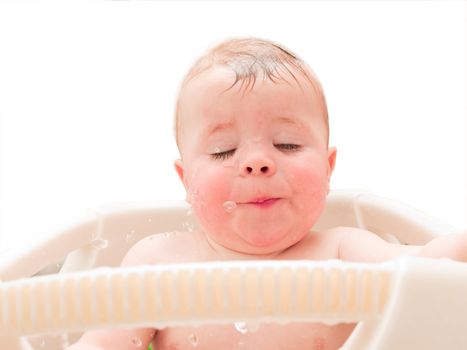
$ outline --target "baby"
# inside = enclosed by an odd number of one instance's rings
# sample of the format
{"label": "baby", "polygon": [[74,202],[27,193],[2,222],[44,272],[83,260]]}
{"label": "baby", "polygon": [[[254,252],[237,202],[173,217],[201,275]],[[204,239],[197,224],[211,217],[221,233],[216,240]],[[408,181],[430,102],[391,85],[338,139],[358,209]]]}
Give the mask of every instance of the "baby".
{"label": "baby", "polygon": [[[336,158],[336,149],[327,145],[329,136],[327,107],[320,83],[307,65],[295,55],[280,45],[264,40],[249,38],[229,40],[212,49],[196,62],[183,81],[177,104],[176,119],[176,138],[182,159],[175,160],[175,168],[186,190],[188,200],[202,229],[195,232],[179,232],[168,235],[155,235],[138,242],[125,256],[122,265],[155,264],[231,260],[288,259],[308,259],[312,260],[339,259],[349,261],[377,262],[403,255],[419,255],[429,257],[447,257],[467,262],[467,234],[460,234],[438,238],[423,246],[407,246],[388,243],[370,232],[354,228],[339,227],[320,232],[310,231],[323,210]],[[205,350],[236,349],[311,349],[318,350],[337,349],[342,346],[354,328],[354,324],[329,325],[297,322],[284,325],[270,323],[261,325],[253,332],[240,332],[233,325],[210,325],[196,328],[182,327],[163,329],[100,330],[87,332],[69,350],[87,350],[110,349],[115,350],[146,349],[151,342],[155,350],[181,350],[197,348]]]}

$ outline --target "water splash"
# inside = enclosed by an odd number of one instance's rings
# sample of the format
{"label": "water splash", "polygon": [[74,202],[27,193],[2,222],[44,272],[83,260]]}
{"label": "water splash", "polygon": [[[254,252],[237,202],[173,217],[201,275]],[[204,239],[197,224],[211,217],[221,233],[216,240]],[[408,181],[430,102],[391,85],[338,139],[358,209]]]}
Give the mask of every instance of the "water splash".
{"label": "water splash", "polygon": [[199,195],[199,191],[197,190],[191,190],[188,194],[188,203],[190,203],[192,205],[197,202]]}
{"label": "water splash", "polygon": [[60,335],[61,346],[63,350],[69,347],[70,345],[68,334],[64,333]]}
{"label": "water splash", "polygon": [[108,240],[103,239],[99,238],[96,238],[92,240],[91,243],[92,246],[97,249],[105,249],[107,248],[109,244]]}
{"label": "water splash", "polygon": [[188,203],[197,208],[202,208],[206,207],[206,203],[205,203],[202,195],[200,195],[200,193],[199,189],[194,189],[188,193],[187,198]]}
{"label": "water splash", "polygon": [[132,338],[132,344],[138,347],[141,347],[142,346],[142,342],[141,339],[140,339],[136,337]]}
{"label": "water splash", "polygon": [[125,238],[126,242],[130,242],[134,241],[135,237],[135,230],[134,229],[130,230],[126,235]]}
{"label": "water splash", "polygon": [[194,224],[190,222],[183,222],[182,225],[183,229],[189,232],[193,232],[195,227],[194,228]]}
{"label": "water splash", "polygon": [[188,339],[190,343],[193,347],[197,347],[198,345],[198,337],[194,334],[190,334],[188,338]]}
{"label": "water splash", "polygon": [[229,213],[233,212],[237,206],[235,202],[231,201],[227,201],[223,203],[223,206],[226,212]]}
{"label": "water splash", "polygon": [[245,322],[237,322],[233,324],[235,325],[234,326],[237,331],[243,334],[246,334],[248,331],[247,327]]}
{"label": "water splash", "polygon": [[187,211],[186,215],[188,216],[192,216],[193,214],[193,207],[192,209],[191,205]]}

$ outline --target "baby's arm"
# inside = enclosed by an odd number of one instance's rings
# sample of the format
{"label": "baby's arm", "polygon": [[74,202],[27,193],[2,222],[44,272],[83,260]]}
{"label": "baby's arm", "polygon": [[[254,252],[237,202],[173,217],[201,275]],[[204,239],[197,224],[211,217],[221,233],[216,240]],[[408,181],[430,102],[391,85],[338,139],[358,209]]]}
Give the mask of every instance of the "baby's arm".
{"label": "baby's arm", "polygon": [[[133,266],[149,264],[172,263],[184,262],[196,260],[194,256],[198,250],[198,236],[191,232],[173,232],[170,234],[158,234],[147,237],[135,244],[128,252],[122,261],[121,266]],[[109,349],[114,350],[146,350],[149,344],[156,334],[156,330],[150,329],[108,330],[98,330],[86,332],[79,342],[66,350],[105,350]]]}
{"label": "baby's arm", "polygon": [[467,262],[467,233],[452,234],[438,237],[432,240],[424,246],[415,246],[403,245],[386,242],[378,236],[370,232],[355,228],[338,228],[339,234],[338,258],[347,261],[376,262],[390,260],[399,256],[410,255],[414,255],[431,258],[448,258],[460,261]]}
{"label": "baby's arm", "polygon": [[432,240],[424,246],[422,248],[419,254],[421,256],[433,258],[448,258],[464,262],[467,262],[467,232],[462,232],[464,233],[451,234],[444,236],[439,237]]}
{"label": "baby's arm", "polygon": [[[146,350],[154,337],[155,333],[154,329],[142,328],[144,329],[110,329],[94,330],[85,332],[78,342],[66,349],[68,350]],[[132,247],[126,255],[121,264],[121,266],[132,266],[139,265],[145,262],[144,257],[147,252],[144,242],[139,242],[134,246]]]}
{"label": "baby's arm", "polygon": [[89,331],[83,334],[79,341],[66,350],[105,350],[109,349],[116,350],[146,350],[154,335],[154,330],[148,329],[117,329],[113,330],[97,330]]}

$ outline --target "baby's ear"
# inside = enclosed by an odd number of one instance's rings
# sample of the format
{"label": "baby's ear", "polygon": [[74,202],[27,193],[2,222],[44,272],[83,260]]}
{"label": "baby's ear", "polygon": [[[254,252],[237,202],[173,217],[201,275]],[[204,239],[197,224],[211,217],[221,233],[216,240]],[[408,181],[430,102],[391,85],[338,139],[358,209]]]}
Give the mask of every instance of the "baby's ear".
{"label": "baby's ear", "polygon": [[184,165],[182,160],[180,159],[176,159],[174,162],[174,166],[177,173],[184,187],[186,192],[186,196],[185,200],[190,204],[191,204],[189,194],[187,185],[185,179]]}
{"label": "baby's ear", "polygon": [[174,162],[174,166],[177,173],[185,188],[186,188],[184,176],[184,168],[183,161],[180,159],[176,159]]}
{"label": "baby's ear", "polygon": [[329,168],[328,176],[328,180],[329,180],[333,172],[335,166],[337,151],[338,150],[334,147],[329,147],[328,150],[328,170]]}

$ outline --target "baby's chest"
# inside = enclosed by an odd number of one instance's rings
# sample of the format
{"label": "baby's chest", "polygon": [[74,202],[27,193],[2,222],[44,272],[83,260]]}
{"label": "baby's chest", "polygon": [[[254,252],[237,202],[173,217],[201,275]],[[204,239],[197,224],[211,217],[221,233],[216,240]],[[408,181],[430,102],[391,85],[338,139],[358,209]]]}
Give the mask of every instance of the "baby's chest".
{"label": "baby's chest", "polygon": [[353,329],[354,324],[344,324],[333,326],[329,326],[313,323],[293,323],[285,325],[271,324],[259,324],[238,323],[234,324],[197,327],[184,327],[172,328],[159,331],[154,341],[154,350],[220,350],[224,349],[259,350],[334,350],[339,348],[345,341]]}

